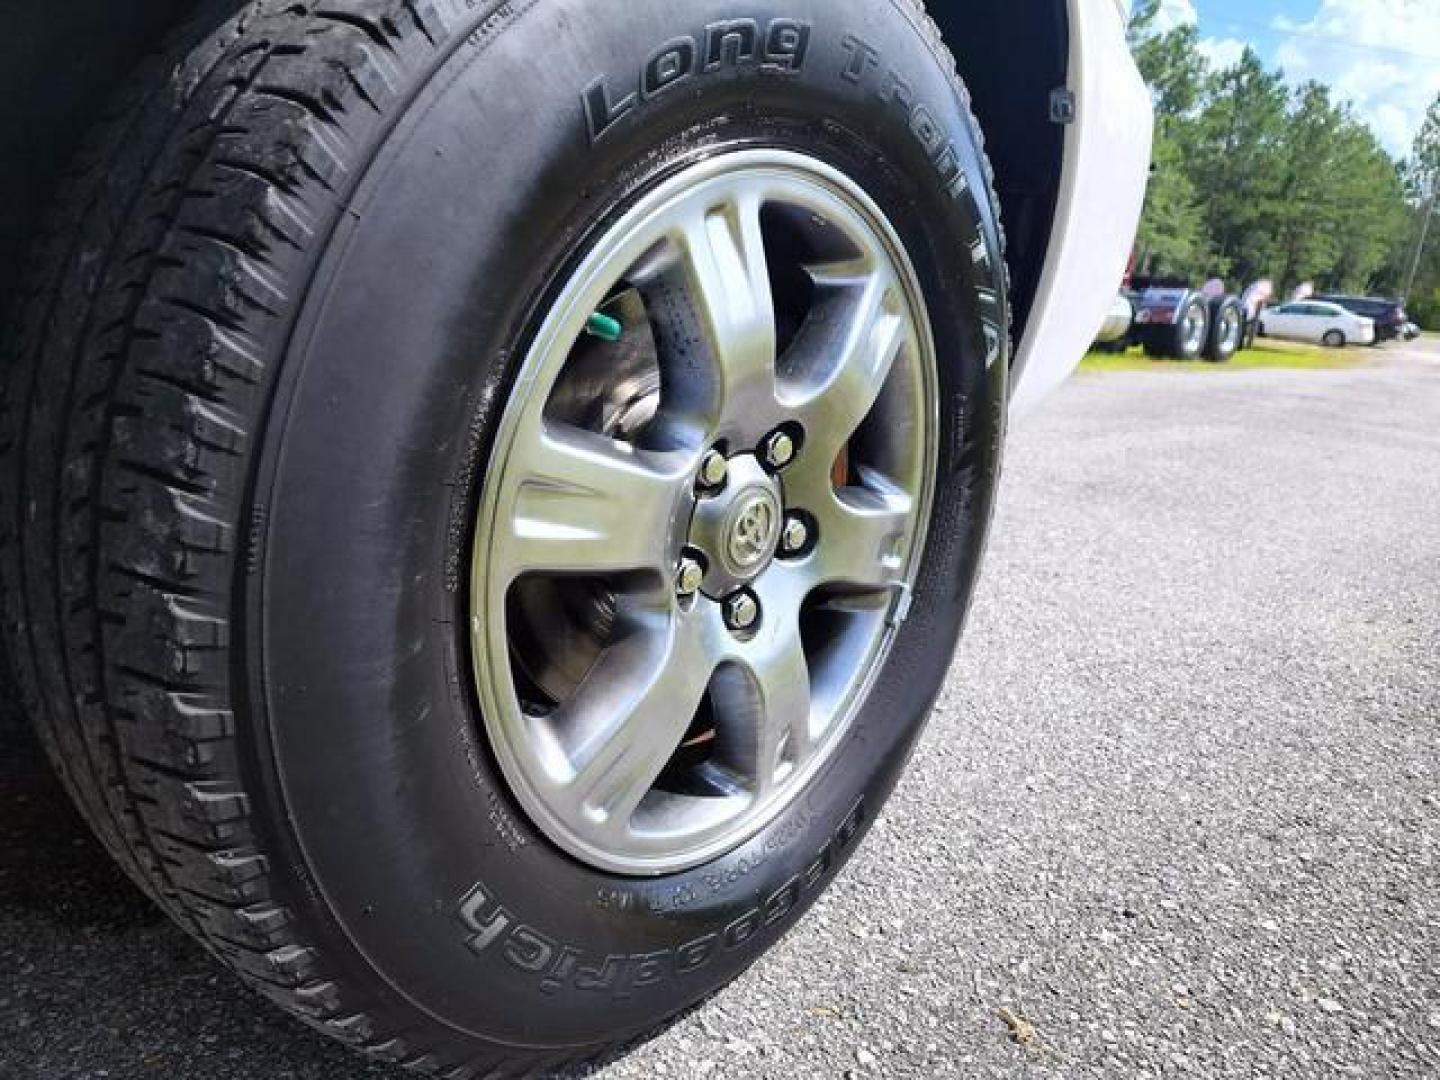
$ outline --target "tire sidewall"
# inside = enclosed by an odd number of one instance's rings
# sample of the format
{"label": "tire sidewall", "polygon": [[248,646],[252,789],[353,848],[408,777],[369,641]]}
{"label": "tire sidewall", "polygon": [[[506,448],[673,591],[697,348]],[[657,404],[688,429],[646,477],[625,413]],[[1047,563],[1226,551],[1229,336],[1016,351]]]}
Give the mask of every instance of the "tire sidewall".
{"label": "tire sidewall", "polygon": [[[258,767],[266,774],[297,894],[311,898],[306,916],[356,976],[397,987],[412,1004],[463,1033],[520,1046],[585,1045],[648,1027],[722,985],[761,954],[824,889],[874,817],[904,765],[950,661],[984,549],[1003,437],[1006,359],[1000,238],[978,145],[926,31],[908,6],[812,0],[745,6],[762,42],[779,33],[770,61],[700,71],[650,94],[643,81],[664,50],[705,49],[705,26],[734,19],[736,4],[710,0],[684,7],[645,0],[617,21],[580,0],[503,7],[466,36],[374,158],[314,279],[283,367],[256,483],[258,541],[247,583],[247,669]],[[484,742],[471,681],[466,610],[471,532],[492,435],[537,312],[588,238],[642,193],[699,156],[759,145],[806,149],[858,179],[902,233],[927,296],[939,354],[940,478],[918,589],[890,659],[837,754],[782,816],[736,851],[687,873],[643,881],[598,873],[555,850],[518,811]],[[635,103],[609,124],[598,124],[631,92]],[[944,155],[952,154],[964,187],[948,182]],[[599,81],[608,107],[585,110]]]}

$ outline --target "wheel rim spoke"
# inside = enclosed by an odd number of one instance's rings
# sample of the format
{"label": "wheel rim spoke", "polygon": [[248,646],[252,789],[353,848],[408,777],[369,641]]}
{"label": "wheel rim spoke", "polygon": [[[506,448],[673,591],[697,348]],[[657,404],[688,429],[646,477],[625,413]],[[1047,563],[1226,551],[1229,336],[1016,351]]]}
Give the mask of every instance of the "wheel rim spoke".
{"label": "wheel rim spoke", "polygon": [[904,544],[914,508],[913,499],[883,477],[868,472],[862,475],[863,485],[843,489],[822,502],[816,515],[824,542],[818,545],[812,560],[815,587],[832,585],[864,590],[890,589],[902,581],[907,554]]}
{"label": "wheel rim spoke", "polygon": [[873,410],[910,332],[903,310],[898,284],[887,272],[879,271],[844,277],[843,268],[829,267],[815,271],[816,282],[839,293],[828,302],[827,318],[815,320],[787,358],[781,396],[808,434],[804,455],[812,475],[829,474],[833,461]]}
{"label": "wheel rim spoke", "polygon": [[563,786],[563,798],[597,834],[621,840],[631,831],[631,818],[679,746],[707,689],[715,664],[689,620],[677,618],[635,633],[612,648],[571,700],[551,720],[552,729],[569,732],[576,744],[573,775]]}
{"label": "wheel rim spoke", "polygon": [[[776,344],[775,313],[757,197],[744,193],[688,216],[676,234],[687,291],[710,366],[718,412],[729,419],[754,411],[765,417],[774,411]],[[679,361],[689,362],[688,350],[676,349]]]}
{"label": "wheel rim spoke", "polygon": [[510,542],[502,545],[506,572],[512,578],[528,572],[607,575],[647,570],[657,582],[666,580],[672,556],[668,539],[684,509],[692,455],[679,452],[659,453],[645,451],[568,425],[540,426],[526,443],[522,460],[517,461]]}
{"label": "wheel rim spoke", "polygon": [[769,591],[770,605],[778,613],[765,630],[717,674],[713,690],[721,723],[731,744],[741,772],[750,780],[755,798],[766,799],[788,772],[812,753],[814,743],[810,671],[796,618],[783,612],[773,589]]}

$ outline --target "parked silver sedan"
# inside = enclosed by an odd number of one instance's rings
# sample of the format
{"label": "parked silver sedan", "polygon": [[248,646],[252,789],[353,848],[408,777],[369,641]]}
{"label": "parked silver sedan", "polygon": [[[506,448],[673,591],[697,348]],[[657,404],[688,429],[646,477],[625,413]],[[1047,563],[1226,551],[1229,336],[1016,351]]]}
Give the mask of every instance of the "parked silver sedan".
{"label": "parked silver sedan", "polygon": [[1374,320],[1355,314],[1336,304],[1322,301],[1297,301],[1264,312],[1259,319],[1259,331],[1264,336],[1317,343],[1338,348],[1350,344],[1374,344],[1376,337]]}

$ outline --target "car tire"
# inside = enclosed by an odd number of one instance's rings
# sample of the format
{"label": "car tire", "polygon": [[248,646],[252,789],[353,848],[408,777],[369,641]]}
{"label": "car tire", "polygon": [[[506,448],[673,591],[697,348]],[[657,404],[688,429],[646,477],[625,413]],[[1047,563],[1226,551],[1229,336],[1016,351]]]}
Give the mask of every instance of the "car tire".
{"label": "car tire", "polygon": [[[608,1056],[723,987],[774,944],[829,884],[875,818],[908,758],[948,669],[977,577],[998,478],[1009,354],[1002,234],[978,128],[940,35],[913,0],[701,0],[522,4],[452,0],[360,0],[342,7],[261,5],[188,31],[175,53],[156,62],[82,156],[64,190],[5,349],[0,605],[25,704],[76,804],[120,863],[177,923],[273,1002],[369,1055],[451,1078],[529,1074]],[[500,476],[499,446],[553,300],[619,224],[701,168],[748,168],[795,171],[877,236],[916,318],[903,347],[915,384],[878,388],[877,413],[923,388],[934,417],[908,579],[869,623],[883,641],[829,754],[772,816],[730,846],[663,873],[618,873],[565,848],[522,798],[478,703],[489,692],[473,648],[481,626],[475,522]],[[784,207],[764,227],[805,232],[803,268],[844,250],[839,222]],[[694,358],[696,324],[666,308],[652,346]],[[690,452],[677,425],[643,429],[647,454]],[[659,407],[683,417],[701,392],[667,385]],[[777,298],[819,294],[788,271],[770,284]],[[905,72],[905,93],[884,93],[884,70]]]}
{"label": "car tire", "polygon": [[1336,330],[1326,331],[1322,339],[1322,344],[1329,348],[1344,348],[1347,342],[1346,336],[1342,331]]}
{"label": "car tire", "polygon": [[1219,363],[1229,362],[1241,347],[1245,330],[1244,310],[1236,297],[1227,297],[1214,301],[1210,306],[1210,323],[1204,353],[1205,358],[1210,362]]}

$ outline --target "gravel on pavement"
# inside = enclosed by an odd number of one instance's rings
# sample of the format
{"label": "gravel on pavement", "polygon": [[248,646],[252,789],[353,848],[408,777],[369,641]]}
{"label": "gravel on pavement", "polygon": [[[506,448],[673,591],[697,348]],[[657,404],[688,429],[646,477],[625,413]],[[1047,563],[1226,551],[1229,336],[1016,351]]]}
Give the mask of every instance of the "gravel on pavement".
{"label": "gravel on pavement", "polygon": [[[1385,351],[1357,370],[1102,374],[1079,376],[1013,437],[991,556],[963,649],[912,769],[861,853],[810,916],[750,974],[662,1036],[602,1072],[604,1080],[668,1077],[1440,1077],[1440,347],[1433,342]],[[20,1079],[168,1077],[351,1080],[409,1075],[360,1062],[246,992],[158,914],[103,858],[27,740],[10,728],[0,732],[0,1077]]]}

